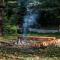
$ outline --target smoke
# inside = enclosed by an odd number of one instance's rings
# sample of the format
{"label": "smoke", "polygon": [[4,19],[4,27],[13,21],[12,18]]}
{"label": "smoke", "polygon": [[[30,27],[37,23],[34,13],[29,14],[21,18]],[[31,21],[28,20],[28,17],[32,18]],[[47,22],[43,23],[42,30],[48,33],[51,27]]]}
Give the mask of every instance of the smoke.
{"label": "smoke", "polygon": [[26,14],[24,17],[23,30],[23,36],[26,36],[28,34],[29,28],[33,25],[34,25],[35,22],[36,24],[36,20],[38,16],[38,12],[36,8],[34,6],[30,6],[25,8],[27,9]]}
{"label": "smoke", "polygon": [[18,4],[20,7],[20,4],[26,8],[26,15],[24,16],[23,29],[23,34],[21,35],[26,36],[27,35],[30,27],[36,23],[36,20],[38,16],[38,12],[39,13],[36,7],[38,7],[36,6],[40,4],[39,1],[40,0],[18,0]]}
{"label": "smoke", "polygon": [[[26,15],[25,15],[23,20],[24,20],[22,29],[23,28],[23,32],[22,35],[23,35],[22,37],[23,37],[23,40],[19,39],[15,44],[17,45],[25,45],[26,46],[30,45],[31,43],[29,41],[27,41],[27,39],[24,37],[27,36],[30,27],[35,24],[38,17],[39,12],[36,7],[37,7],[36,5],[38,5],[38,3],[35,2],[35,0],[18,0],[18,7],[20,7],[21,5],[26,8]],[[33,1],[33,3],[31,3]],[[37,0],[36,0],[37,1]]]}

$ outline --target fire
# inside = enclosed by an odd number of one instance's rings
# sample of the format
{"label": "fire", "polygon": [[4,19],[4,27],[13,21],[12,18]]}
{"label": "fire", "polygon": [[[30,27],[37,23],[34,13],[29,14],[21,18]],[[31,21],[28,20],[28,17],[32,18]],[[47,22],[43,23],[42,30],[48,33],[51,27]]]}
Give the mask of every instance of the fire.
{"label": "fire", "polygon": [[37,43],[36,42],[35,47],[41,47],[45,46],[45,47],[53,45],[58,46],[60,46],[60,39],[55,39],[57,40],[53,40],[47,41],[49,40],[45,41],[44,41],[40,43]]}
{"label": "fire", "polygon": [[[25,40],[31,42],[29,44],[31,45],[28,47],[45,47],[53,45],[60,45],[60,39],[56,39],[55,37],[37,37],[33,36],[29,36],[25,38],[28,40]],[[21,36],[20,39],[22,39]]]}
{"label": "fire", "polygon": [[51,45],[55,45],[56,43],[56,41],[44,41],[44,42],[33,44],[32,43],[32,47],[46,47]]}
{"label": "fire", "polygon": [[56,45],[60,47],[60,39],[57,39],[56,41]]}
{"label": "fire", "polygon": [[[56,43],[56,38],[54,37],[32,37],[34,36],[30,37],[30,38],[32,41],[36,41],[37,43],[31,45],[34,47],[41,47],[46,46],[55,45]],[[40,42],[37,42],[38,41]]]}

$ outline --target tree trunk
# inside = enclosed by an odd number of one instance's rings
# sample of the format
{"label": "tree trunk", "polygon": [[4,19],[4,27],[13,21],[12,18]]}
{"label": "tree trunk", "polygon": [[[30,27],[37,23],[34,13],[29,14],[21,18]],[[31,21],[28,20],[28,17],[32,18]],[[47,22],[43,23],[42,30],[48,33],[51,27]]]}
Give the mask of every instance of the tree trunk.
{"label": "tree trunk", "polygon": [[4,0],[0,0],[0,36],[3,35],[3,22],[4,10]]}

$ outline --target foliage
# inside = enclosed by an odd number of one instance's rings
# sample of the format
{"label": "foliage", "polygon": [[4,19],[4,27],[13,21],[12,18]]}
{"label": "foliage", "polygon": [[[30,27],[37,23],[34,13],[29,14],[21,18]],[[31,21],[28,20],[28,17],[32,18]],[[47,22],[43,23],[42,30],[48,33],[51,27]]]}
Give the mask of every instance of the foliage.
{"label": "foliage", "polygon": [[[42,27],[44,26],[45,27],[46,24],[46,27],[47,27],[51,25],[51,28],[52,26],[57,26],[59,28],[59,24],[60,24],[60,0],[31,0],[31,1],[29,0],[30,2],[33,1],[32,3],[36,4],[36,2],[39,2],[39,4],[35,6],[37,7],[37,9],[39,9],[39,14],[41,14],[39,15],[40,18],[37,20],[39,25],[41,26],[42,25]],[[21,3],[21,0],[20,0],[20,2],[17,1],[16,0],[5,0],[6,1],[6,11],[5,10],[6,14],[4,18],[4,25],[3,26],[4,27],[4,30],[6,32],[5,34],[9,32],[10,33],[9,31],[13,30],[11,28],[12,26],[15,26],[16,27],[18,24],[19,26],[22,25],[24,16],[26,14],[26,8],[24,4]],[[17,3],[8,3],[8,1],[16,1]],[[14,30],[17,31],[17,28],[15,29]],[[7,25],[11,27],[7,27]],[[25,0],[23,0],[25,2]],[[28,1],[28,0],[26,0],[26,1]],[[11,33],[13,33],[12,31]],[[35,1],[37,1],[35,2]],[[19,5],[19,4],[21,4]],[[59,21],[57,22],[57,21]],[[11,26],[11,25],[13,25]],[[7,29],[5,30],[5,29]],[[27,2],[26,3],[27,3]],[[19,4],[18,3],[19,3]],[[54,24],[53,24],[54,23]],[[8,31],[8,32],[7,31]]]}

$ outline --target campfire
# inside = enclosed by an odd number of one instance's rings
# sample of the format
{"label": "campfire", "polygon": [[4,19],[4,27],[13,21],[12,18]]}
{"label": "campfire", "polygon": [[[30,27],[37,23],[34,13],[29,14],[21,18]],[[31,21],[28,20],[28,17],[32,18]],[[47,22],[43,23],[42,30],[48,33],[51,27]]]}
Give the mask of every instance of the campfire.
{"label": "campfire", "polygon": [[42,37],[38,36],[40,37],[36,36],[27,36],[23,38],[22,36],[19,36],[17,40],[13,42],[4,42],[0,41],[0,47],[4,46],[5,47],[9,47],[13,48],[11,47],[19,48],[17,47],[22,48],[38,48],[43,47],[41,48],[51,46],[53,46],[51,45],[58,46],[60,47],[60,39],[56,39],[55,37]]}
{"label": "campfire", "polygon": [[56,43],[56,38],[54,37],[42,37],[32,36],[28,36],[23,38],[21,35],[19,38],[18,36],[18,39],[16,43],[15,44],[19,46],[23,46],[24,47],[25,46],[26,48],[26,46],[35,48],[36,47],[46,47],[51,45],[55,45]]}

